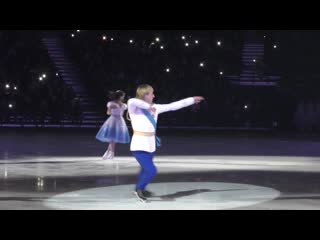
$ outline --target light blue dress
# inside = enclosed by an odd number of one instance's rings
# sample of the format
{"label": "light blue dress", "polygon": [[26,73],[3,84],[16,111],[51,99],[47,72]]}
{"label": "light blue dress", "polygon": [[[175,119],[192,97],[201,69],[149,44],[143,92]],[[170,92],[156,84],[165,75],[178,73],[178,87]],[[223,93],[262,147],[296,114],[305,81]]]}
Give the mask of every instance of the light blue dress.
{"label": "light blue dress", "polygon": [[113,107],[117,107],[112,109],[111,110],[111,115],[103,125],[96,136],[96,139],[104,143],[108,143],[112,142],[125,144],[130,143],[130,138],[128,129],[125,121],[123,117],[124,112],[128,109],[126,104],[122,104],[121,106],[117,103],[113,102],[109,102],[107,105],[108,108]]}

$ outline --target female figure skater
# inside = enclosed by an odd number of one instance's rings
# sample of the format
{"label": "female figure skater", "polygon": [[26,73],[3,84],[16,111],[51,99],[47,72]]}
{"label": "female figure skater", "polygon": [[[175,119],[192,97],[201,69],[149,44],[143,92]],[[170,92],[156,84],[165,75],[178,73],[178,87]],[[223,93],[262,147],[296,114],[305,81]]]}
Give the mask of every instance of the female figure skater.
{"label": "female figure skater", "polygon": [[136,97],[128,101],[128,111],[134,132],[130,148],[133,154],[133,155],[141,166],[141,170],[134,194],[135,194],[141,202],[146,202],[148,197],[154,195],[150,192],[146,191],[146,187],[157,174],[157,170],[153,162],[154,154],[156,150],[156,146],[158,147],[161,145],[160,140],[156,135],[156,131],[158,115],[170,111],[175,111],[201,102],[205,99],[202,97],[191,97],[180,101],[165,105],[153,104],[154,95],[154,91],[152,87],[148,85],[140,85],[137,90]]}
{"label": "female figure skater", "polygon": [[125,93],[119,90],[115,92],[111,92],[109,97],[111,101],[107,105],[107,114],[110,116],[101,128],[97,135],[96,134],[96,139],[104,143],[109,143],[109,146],[106,152],[103,156],[103,161],[108,159],[113,160],[115,153],[115,149],[116,143],[126,144],[130,142],[129,132],[123,117],[124,111],[127,110],[127,105],[123,103],[125,97]]}

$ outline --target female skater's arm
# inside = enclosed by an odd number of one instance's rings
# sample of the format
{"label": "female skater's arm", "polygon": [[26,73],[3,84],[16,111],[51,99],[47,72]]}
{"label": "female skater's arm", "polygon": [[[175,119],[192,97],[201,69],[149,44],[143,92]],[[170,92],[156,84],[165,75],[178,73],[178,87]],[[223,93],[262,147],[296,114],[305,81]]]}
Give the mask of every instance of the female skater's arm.
{"label": "female skater's arm", "polygon": [[110,109],[114,109],[118,108],[118,105],[112,102],[110,102],[107,104],[107,108]]}
{"label": "female skater's arm", "polygon": [[158,114],[159,114],[171,111],[176,111],[186,107],[188,107],[197,103],[199,103],[205,99],[202,97],[191,97],[175,102],[174,102],[170,104],[156,105],[156,107]]}
{"label": "female skater's arm", "polygon": [[117,105],[115,103],[111,102],[110,101],[107,105],[107,115],[111,115],[112,114],[111,110],[112,112],[112,109],[116,109],[117,107]]}

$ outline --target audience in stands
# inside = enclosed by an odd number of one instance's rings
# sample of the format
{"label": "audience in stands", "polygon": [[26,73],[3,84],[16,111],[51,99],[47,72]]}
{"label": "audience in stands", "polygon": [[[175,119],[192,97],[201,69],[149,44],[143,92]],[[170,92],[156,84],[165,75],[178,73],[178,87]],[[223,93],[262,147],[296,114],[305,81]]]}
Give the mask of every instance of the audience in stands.
{"label": "audience in stands", "polygon": [[79,106],[74,106],[72,103],[74,96],[72,89],[66,85],[60,77],[56,75],[57,71],[50,59],[46,50],[41,43],[41,36],[39,31],[0,31],[0,49],[1,53],[0,58],[0,124],[11,123],[16,123],[20,124],[31,123],[39,124],[52,123],[60,124],[64,120],[79,118]]}

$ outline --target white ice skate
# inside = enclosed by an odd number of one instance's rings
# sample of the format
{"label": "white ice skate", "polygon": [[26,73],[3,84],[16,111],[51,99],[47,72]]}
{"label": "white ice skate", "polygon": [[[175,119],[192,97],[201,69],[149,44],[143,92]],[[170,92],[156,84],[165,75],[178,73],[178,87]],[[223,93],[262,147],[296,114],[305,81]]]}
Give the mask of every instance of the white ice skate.
{"label": "white ice skate", "polygon": [[114,158],[115,153],[110,151],[107,158],[109,160],[113,160]]}
{"label": "white ice skate", "polygon": [[103,157],[103,160],[113,160],[114,158],[114,152],[113,152],[109,150],[107,150],[107,152],[103,155],[102,159]]}
{"label": "white ice skate", "polygon": [[108,149],[103,156],[102,159],[104,160],[108,160],[110,155],[110,151]]}

